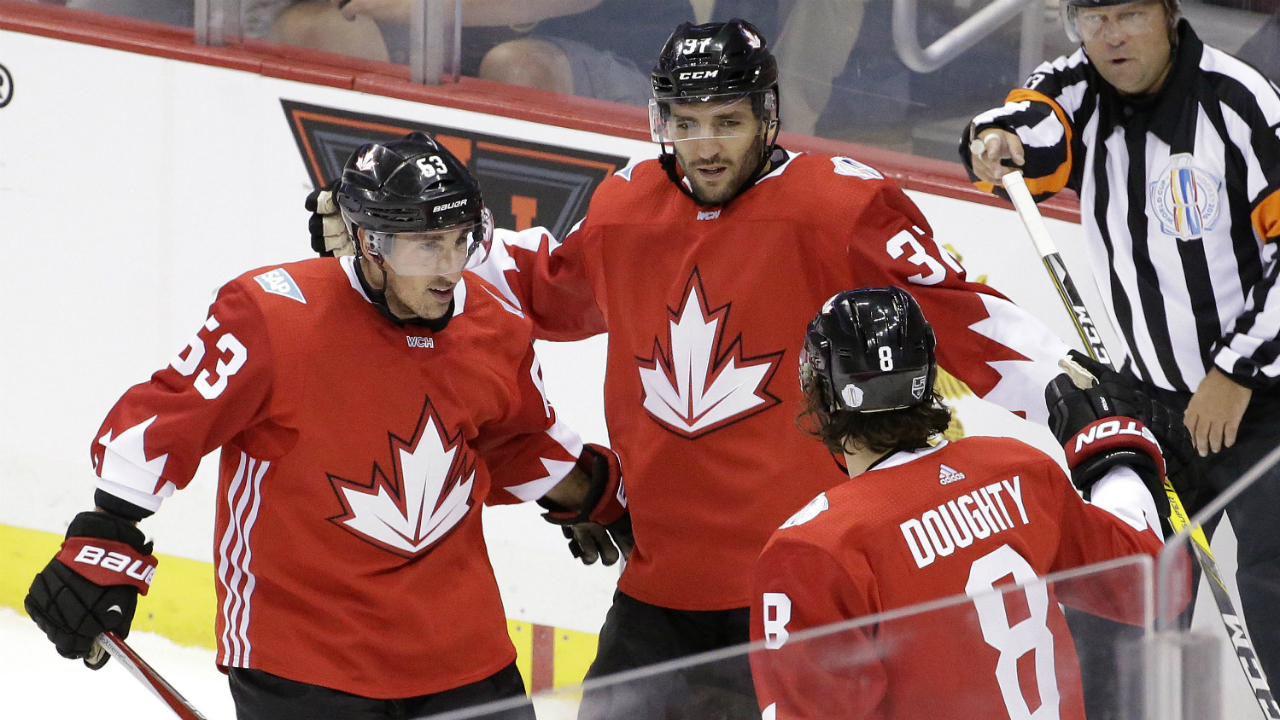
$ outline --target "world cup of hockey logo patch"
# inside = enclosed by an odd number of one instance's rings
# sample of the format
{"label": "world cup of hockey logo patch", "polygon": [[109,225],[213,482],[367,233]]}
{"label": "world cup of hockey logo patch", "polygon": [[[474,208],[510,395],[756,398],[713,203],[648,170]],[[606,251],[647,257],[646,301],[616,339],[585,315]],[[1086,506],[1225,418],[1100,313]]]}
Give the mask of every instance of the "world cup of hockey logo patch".
{"label": "world cup of hockey logo patch", "polygon": [[1181,153],[1171,156],[1169,164],[1149,184],[1149,204],[1164,234],[1184,240],[1198,239],[1214,227],[1219,217],[1221,204],[1219,196],[1222,183],[1220,178],[1194,165],[1192,154]]}
{"label": "world cup of hockey logo patch", "polygon": [[847,408],[857,408],[862,405],[864,398],[864,391],[853,384],[848,384],[841,392],[841,396]]}

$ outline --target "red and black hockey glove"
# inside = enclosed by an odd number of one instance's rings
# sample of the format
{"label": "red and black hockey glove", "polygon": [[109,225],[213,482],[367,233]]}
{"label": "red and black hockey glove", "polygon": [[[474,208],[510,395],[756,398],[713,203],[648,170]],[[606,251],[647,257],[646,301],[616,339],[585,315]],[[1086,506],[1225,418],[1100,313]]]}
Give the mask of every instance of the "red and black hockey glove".
{"label": "red and black hockey glove", "polygon": [[581,507],[576,510],[560,507],[548,502],[541,503],[549,510],[543,515],[547,521],[562,526],[572,555],[589,565],[602,558],[605,565],[612,565],[621,556],[628,557],[634,544],[619,458],[611,449],[593,444],[586,444],[576,466],[588,479],[589,487]]}
{"label": "red and black hockey glove", "polygon": [[1185,506],[1192,507],[1199,487],[1197,469],[1189,460],[1190,441],[1185,429],[1169,409],[1141,392],[1118,380],[1119,376],[1108,369],[1085,366],[1088,370],[1102,375],[1092,387],[1080,389],[1065,373],[1054,379],[1046,390],[1050,429],[1065,449],[1074,485],[1088,498],[1093,485],[1115,466],[1124,465],[1135,470],[1147,486],[1163,519],[1169,516],[1169,503],[1163,484],[1166,473]]}
{"label": "red and black hockey glove", "polygon": [[1077,351],[1071,350],[1071,359],[1098,379],[1093,389],[1109,398],[1113,414],[1138,419],[1146,425],[1158,442],[1164,458],[1166,475],[1177,492],[1188,514],[1193,515],[1212,500],[1216,493],[1203,475],[1201,462],[1190,433],[1183,423],[1182,413],[1173,410],[1136,387],[1136,380],[1127,377]]}
{"label": "red and black hockey glove", "polygon": [[81,512],[71,523],[61,550],[35,578],[24,601],[24,608],[64,658],[84,658],[89,667],[97,669],[106,663],[109,655],[93,652],[95,637],[106,631],[113,631],[122,638],[127,638],[135,612],[138,594],[147,594],[157,563],[152,553],[152,543],[129,521],[106,512]]}

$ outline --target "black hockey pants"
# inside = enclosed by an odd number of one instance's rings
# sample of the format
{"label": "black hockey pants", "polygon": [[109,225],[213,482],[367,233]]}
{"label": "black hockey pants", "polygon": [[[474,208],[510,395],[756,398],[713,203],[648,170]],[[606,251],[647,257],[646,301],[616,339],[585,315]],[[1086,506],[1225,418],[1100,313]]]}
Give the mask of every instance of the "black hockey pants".
{"label": "black hockey pants", "polygon": [[[438,693],[402,699],[384,700],[367,698],[320,686],[290,680],[258,670],[231,668],[229,672],[230,685],[238,720],[413,720],[464,708],[474,707],[502,699],[524,697],[525,693],[522,677],[513,663],[494,675],[479,681]],[[483,716],[484,720],[535,720],[532,706],[527,702],[515,709]]]}
{"label": "black hockey pants", "polygon": [[[759,720],[760,714],[745,653],[727,659],[681,668],[671,669],[585,692],[578,713],[579,720],[680,720]],[[749,607],[717,611],[680,611],[645,603],[618,591],[602,627],[597,656],[586,676],[588,681],[605,679],[614,674],[749,642]]]}

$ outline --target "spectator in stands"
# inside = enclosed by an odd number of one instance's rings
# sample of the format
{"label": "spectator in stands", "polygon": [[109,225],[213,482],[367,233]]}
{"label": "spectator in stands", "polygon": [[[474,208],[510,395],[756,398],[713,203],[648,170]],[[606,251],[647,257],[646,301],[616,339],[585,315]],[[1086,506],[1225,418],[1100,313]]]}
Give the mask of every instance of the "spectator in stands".
{"label": "spectator in stands", "polygon": [[[648,78],[634,63],[617,54],[577,38],[532,29],[544,20],[588,11],[601,4],[601,0],[506,0],[498,3],[462,1],[463,42],[463,73],[499,82],[638,105],[646,104],[649,93]],[[345,53],[377,60],[408,61],[411,0],[313,0],[295,4],[276,19],[273,36],[283,42]],[[378,37],[372,37],[369,30],[377,30]]]}
{"label": "spectator in stands", "polygon": [[[193,27],[195,23],[194,10],[195,0],[40,0],[47,4],[64,5],[69,8],[150,21],[185,27]],[[296,0],[242,0],[242,30],[245,37],[262,38],[268,34],[275,17]]]}

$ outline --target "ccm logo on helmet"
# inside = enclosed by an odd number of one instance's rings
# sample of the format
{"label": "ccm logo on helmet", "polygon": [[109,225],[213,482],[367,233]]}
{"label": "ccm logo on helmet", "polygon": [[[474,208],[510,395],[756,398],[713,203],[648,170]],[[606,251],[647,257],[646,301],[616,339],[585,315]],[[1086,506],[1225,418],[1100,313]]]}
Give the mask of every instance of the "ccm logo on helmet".
{"label": "ccm logo on helmet", "polygon": [[74,559],[74,562],[95,566],[114,572],[122,572],[128,577],[141,581],[150,587],[156,568],[155,564],[147,564],[141,559],[135,559],[130,565],[130,557],[117,552],[109,552],[103,548],[90,545],[84,545]]}
{"label": "ccm logo on helmet", "polygon": [[688,80],[711,79],[717,77],[718,73],[718,69],[711,69],[713,70],[708,70],[684,72],[679,73],[679,80]]}
{"label": "ccm logo on helmet", "polygon": [[1128,435],[1142,437],[1158,448],[1159,444],[1151,431],[1139,422],[1131,420],[1124,426],[1120,420],[1116,419],[1098,423],[1077,434],[1074,452],[1079,453],[1086,446],[1109,437],[1121,435]]}
{"label": "ccm logo on helmet", "polygon": [[442,211],[453,209],[467,204],[468,199],[464,198],[451,203],[442,204],[434,207],[431,213],[438,213]]}

